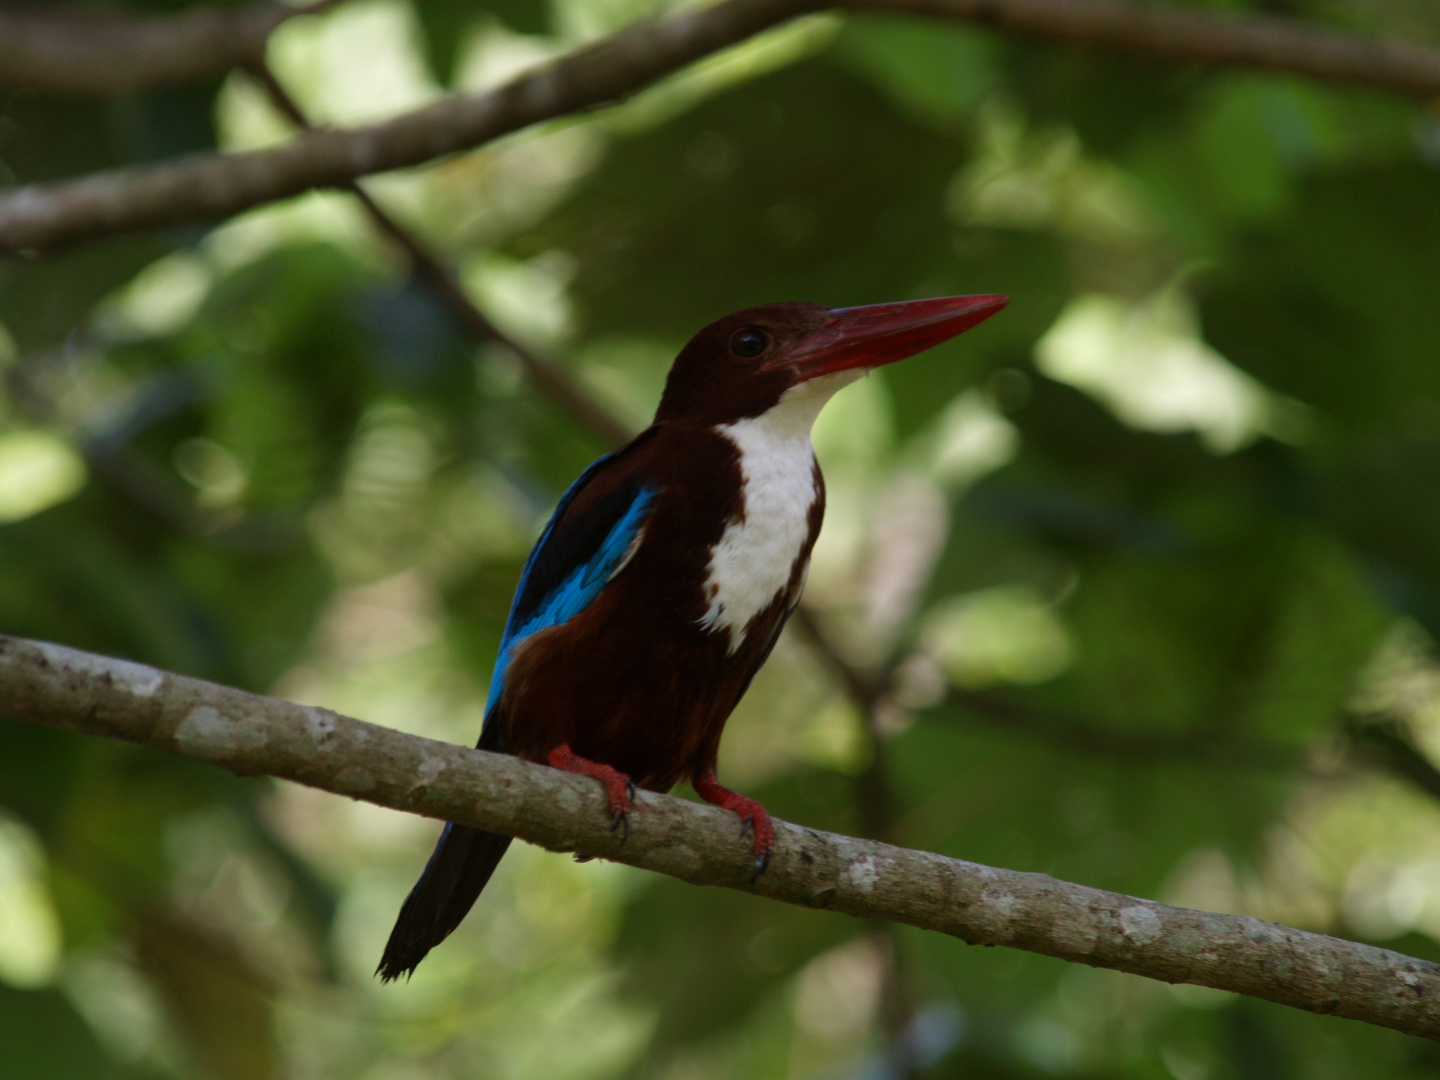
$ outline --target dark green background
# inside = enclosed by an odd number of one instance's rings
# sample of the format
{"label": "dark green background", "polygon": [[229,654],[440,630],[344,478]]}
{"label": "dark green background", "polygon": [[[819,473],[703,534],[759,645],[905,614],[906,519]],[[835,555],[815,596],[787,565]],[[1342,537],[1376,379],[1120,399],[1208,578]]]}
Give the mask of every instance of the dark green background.
{"label": "dark green background", "polygon": [[[652,408],[670,355],[697,327],[735,307],[787,298],[845,305],[960,292],[1008,292],[1011,308],[973,333],[849,389],[816,435],[834,506],[808,597],[840,649],[863,669],[901,663],[899,696],[867,727],[805,636],[791,634],[730,726],[721,775],[787,819],[1147,896],[1249,913],[1437,957],[1440,893],[1440,660],[1440,114],[1401,99],[1279,76],[1124,61],[960,27],[874,15],[815,19],[701,77],[682,76],[630,103],[372,188],[463,273],[477,300],[635,424]],[[0,926],[0,1076],[15,1080],[292,1077],[999,1078],[1309,1079],[1440,1076],[1431,1045],[1362,1025],[846,920],[517,848],[465,927],[406,984],[381,989],[368,975],[394,912],[430,846],[434,826],[119,745],[0,723],[0,810],[13,851],[44,850],[29,872],[63,931],[63,957],[8,987]],[[505,350],[470,342],[342,196],[330,193],[229,226],[107,240],[49,259],[0,263],[1,442],[38,431],[85,460],[82,488],[0,528],[0,631],[80,646],[468,743],[520,562],[555,498],[603,445],[526,384]],[[619,4],[353,3],[282,30],[272,61],[316,117],[344,123],[415,103],[387,86],[461,79],[479,56],[559,48],[641,12]],[[259,94],[238,79],[99,102],[9,90],[0,104],[0,162],[7,183],[49,179],[243,140]],[[1192,313],[1167,341],[1247,373],[1273,419],[1233,445],[1123,410],[1036,367],[1036,342],[1098,295],[1132,320],[1105,345],[1152,371],[1147,312]],[[1279,12],[1351,31],[1440,43],[1440,15],[1429,3],[1291,1],[1207,6]],[[941,441],[982,430],[1007,453],[960,476],[937,465]],[[911,559],[915,595],[883,626],[871,602],[893,559]],[[938,649],[958,686],[936,686]]]}

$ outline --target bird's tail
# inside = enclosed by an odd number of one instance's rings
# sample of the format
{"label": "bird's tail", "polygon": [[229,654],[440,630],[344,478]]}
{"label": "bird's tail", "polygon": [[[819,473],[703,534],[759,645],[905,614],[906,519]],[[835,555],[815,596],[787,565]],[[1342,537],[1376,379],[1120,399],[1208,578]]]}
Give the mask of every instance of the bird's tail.
{"label": "bird's tail", "polygon": [[475,902],[511,842],[510,837],[448,823],[424,871],[404,903],[386,945],[377,973],[384,982],[412,972],[429,951],[447,937],[458,925]]}

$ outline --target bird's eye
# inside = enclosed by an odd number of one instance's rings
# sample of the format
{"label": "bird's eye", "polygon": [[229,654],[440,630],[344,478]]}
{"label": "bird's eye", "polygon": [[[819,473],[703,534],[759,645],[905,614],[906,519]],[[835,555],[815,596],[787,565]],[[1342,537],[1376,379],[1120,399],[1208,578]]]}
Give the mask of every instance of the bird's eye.
{"label": "bird's eye", "polygon": [[742,358],[751,358],[758,357],[770,346],[771,340],[768,334],[761,330],[754,328],[745,328],[736,332],[730,340],[730,349],[733,354]]}

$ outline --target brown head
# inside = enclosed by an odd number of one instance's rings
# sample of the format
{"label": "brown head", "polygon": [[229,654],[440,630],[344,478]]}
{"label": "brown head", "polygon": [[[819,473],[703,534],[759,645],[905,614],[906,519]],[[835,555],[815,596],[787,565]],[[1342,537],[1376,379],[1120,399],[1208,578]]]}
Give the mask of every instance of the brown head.
{"label": "brown head", "polygon": [[721,318],[698,332],[675,358],[656,416],[656,422],[683,421],[711,425],[731,423],[764,414],[792,388],[820,377],[845,372],[861,373],[924,351],[970,328],[1002,309],[1009,299],[999,295],[977,295],[911,301],[837,309],[809,303],[779,303],[743,309]]}

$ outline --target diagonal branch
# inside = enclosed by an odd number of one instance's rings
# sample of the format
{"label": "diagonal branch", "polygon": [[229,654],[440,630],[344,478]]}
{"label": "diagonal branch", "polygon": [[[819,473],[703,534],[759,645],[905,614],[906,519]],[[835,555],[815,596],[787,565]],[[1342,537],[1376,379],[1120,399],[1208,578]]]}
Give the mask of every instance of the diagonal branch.
{"label": "diagonal branch", "polygon": [[1059,881],[1045,875],[1010,871],[777,822],[777,855],[759,880],[752,883],[749,853],[727,812],[662,795],[641,793],[628,841],[609,831],[604,794],[592,781],[509,757],[436,742],[342,716],[68,648],[0,636],[0,696],[7,718],[117,738],[213,763],[241,774],[274,776],[385,806],[519,837],[554,850],[576,851],[667,874],[696,885],[719,885],[783,902],[930,929],[974,944],[1003,945],[1167,981],[1209,986],[1440,1040],[1440,966],[1375,947],[1241,917],[1201,912]]}
{"label": "diagonal branch", "polygon": [[383,123],[354,128],[314,130],[278,148],[247,153],[195,155],[164,164],[105,171],[58,185],[25,185],[0,198],[0,252],[49,249],[82,240],[134,229],[222,219],[249,208],[316,188],[341,187],[361,176],[412,166],[483,144],[520,129],[623,98],[658,78],[801,12],[810,0],[724,0],[715,6],[676,15],[662,21],[645,20],[487,93],[451,96]]}
{"label": "diagonal branch", "polygon": [[119,94],[210,77],[262,57],[269,34],[288,18],[333,6],[336,0],[323,0],[302,7],[263,1],[239,6],[204,6],[172,15],[130,16],[89,11],[32,8],[0,9],[0,84],[56,94]]}
{"label": "diagonal branch", "polygon": [[[218,220],[262,204],[317,188],[343,186],[364,175],[419,165],[542,122],[617,101],[688,64],[796,16],[830,7],[822,0],[723,0],[710,7],[641,22],[484,94],[453,96],[377,125],[312,131],[281,147],[248,153],[198,155],[159,165],[104,171],[75,181],[19,187],[0,197],[0,252],[43,251],[124,231]],[[1265,16],[1221,17],[1166,4],[1113,0],[845,0],[840,6],[853,10],[893,10],[995,26],[1007,32],[1155,59],[1289,72],[1421,97],[1440,96],[1440,53],[1397,42],[1364,40],[1287,19]]]}
{"label": "diagonal branch", "polygon": [[[537,388],[611,447],[627,443],[633,434],[626,425],[586,392],[554,361],[504,334],[468,296],[452,268],[379,205],[357,179],[344,185],[361,204],[378,228],[406,254],[413,275],[425,285],[461,328],[478,340],[497,342],[513,353]],[[259,80],[276,106],[302,131],[315,130],[302,110],[264,61],[251,66],[252,74]]]}
{"label": "diagonal branch", "polygon": [[1440,771],[1417,744],[1404,720],[1383,714],[1351,713],[1346,716],[1344,728],[1355,752],[1362,759],[1407,781],[1434,798],[1440,798]]}
{"label": "diagonal branch", "polygon": [[[877,677],[866,674],[849,661],[826,633],[818,615],[804,603],[792,615],[793,622],[832,671],[863,718],[871,744],[870,761],[855,778],[859,822],[867,835],[887,842],[894,837],[900,806],[890,776],[887,741],[879,715],[891,691],[892,672],[888,664]],[[890,1075],[899,1080],[910,1080],[922,1073],[913,1050],[913,1025],[917,1010],[915,983],[895,925],[877,921],[870,935],[883,950],[880,1014],[885,1032],[885,1054]]]}

